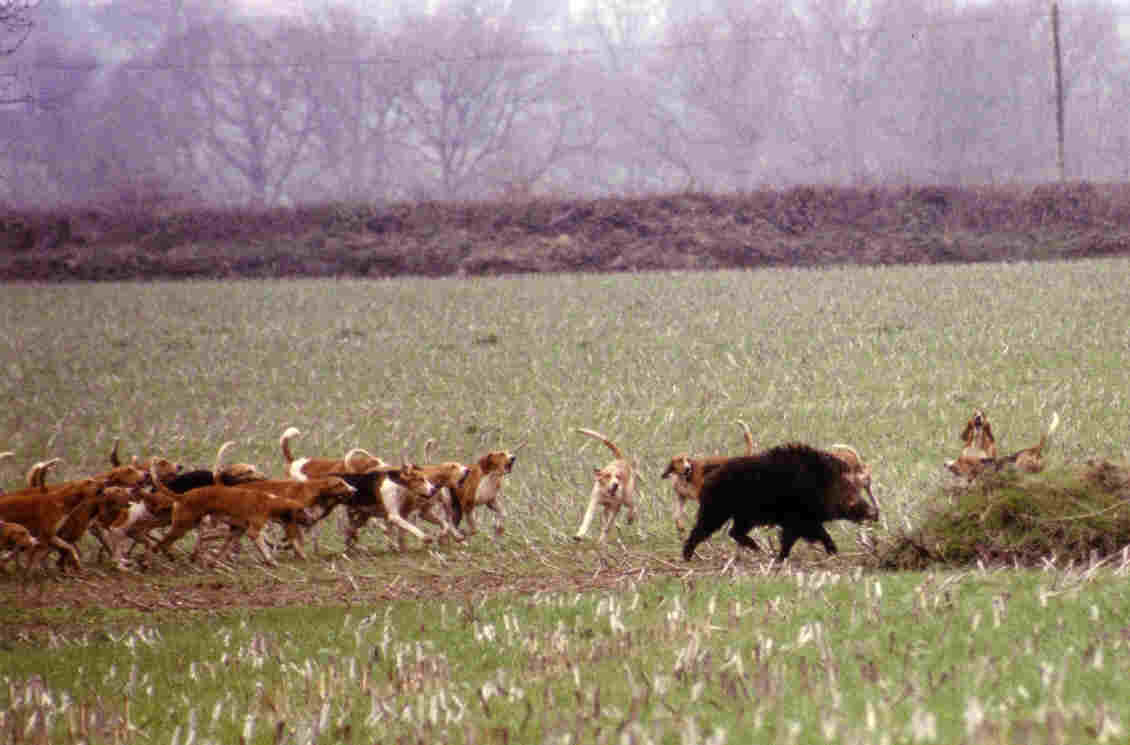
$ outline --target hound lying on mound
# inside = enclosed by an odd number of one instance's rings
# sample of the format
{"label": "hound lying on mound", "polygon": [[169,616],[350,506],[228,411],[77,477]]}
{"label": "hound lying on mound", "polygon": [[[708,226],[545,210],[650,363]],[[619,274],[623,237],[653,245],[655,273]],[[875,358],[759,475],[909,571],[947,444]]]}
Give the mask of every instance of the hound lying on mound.
{"label": "hound lying on mound", "polygon": [[944,462],[945,468],[953,474],[970,483],[984,472],[990,470],[999,470],[1010,467],[1029,473],[1039,473],[1045,466],[1044,451],[1050,443],[1052,435],[1058,427],[1060,420],[1057,412],[1054,412],[1048,428],[1044,431],[1038,444],[1001,458],[991,457],[967,456],[964,451],[960,458]]}
{"label": "hound lying on mound", "polygon": [[979,458],[996,458],[998,453],[990,422],[982,409],[975,409],[960,436],[963,443],[961,457],[970,459]]}

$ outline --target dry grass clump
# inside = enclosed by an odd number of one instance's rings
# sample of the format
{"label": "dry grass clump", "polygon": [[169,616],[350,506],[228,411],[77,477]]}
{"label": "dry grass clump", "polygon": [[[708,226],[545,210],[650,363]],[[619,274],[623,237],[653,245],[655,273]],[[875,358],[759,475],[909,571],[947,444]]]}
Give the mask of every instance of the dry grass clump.
{"label": "dry grass clump", "polygon": [[919,526],[900,535],[877,554],[881,566],[893,569],[921,568],[938,563],[964,567],[978,562],[1035,567],[1046,561],[1085,562],[1113,554],[1130,544],[1130,468],[1104,460],[1092,460],[1031,476],[1012,472],[986,474],[969,487],[947,486],[933,499],[935,503]]}

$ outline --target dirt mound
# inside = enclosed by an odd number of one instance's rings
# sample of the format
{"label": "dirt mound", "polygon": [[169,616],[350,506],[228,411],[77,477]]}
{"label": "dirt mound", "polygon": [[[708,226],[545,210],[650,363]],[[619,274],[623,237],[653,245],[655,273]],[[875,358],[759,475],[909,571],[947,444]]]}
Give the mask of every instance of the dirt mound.
{"label": "dirt mound", "polygon": [[922,569],[932,565],[966,566],[975,563],[1038,566],[1049,557],[1084,564],[1114,555],[1130,543],[1130,467],[1103,460],[1094,460],[1035,475],[1005,472],[982,475],[972,486],[952,486],[930,500],[933,505],[919,527],[895,537],[879,554],[879,566],[889,569]]}
{"label": "dirt mound", "polygon": [[1094,186],[1086,183],[1025,188],[858,188],[806,187],[735,195],[681,194],[634,199],[558,200],[551,199],[490,203],[409,203],[382,205],[328,205],[266,210],[185,209],[178,212],[91,208],[38,212],[0,209],[0,279],[43,281],[212,277],[383,276],[489,275],[532,272],[596,272],[701,269],[798,265],[937,263],[1072,258],[1130,253],[1130,185]]}

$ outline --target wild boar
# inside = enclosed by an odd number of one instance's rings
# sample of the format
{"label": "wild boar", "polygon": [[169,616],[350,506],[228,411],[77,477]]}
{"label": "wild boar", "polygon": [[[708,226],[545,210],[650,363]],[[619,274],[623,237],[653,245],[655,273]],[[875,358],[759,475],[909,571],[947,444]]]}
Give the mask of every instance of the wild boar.
{"label": "wild boar", "polygon": [[731,536],[739,545],[755,550],[761,547],[747,534],[754,526],[777,525],[781,527],[779,560],[786,559],[798,538],[821,543],[829,554],[837,554],[837,547],[824,526],[825,522],[843,519],[859,522],[878,519],[880,509],[870,492],[870,472],[856,468],[842,458],[802,443],[787,443],[751,456],[732,458],[708,475],[701,491],[697,521],[684,544],[683,557],[690,560],[699,544],[732,519]]}

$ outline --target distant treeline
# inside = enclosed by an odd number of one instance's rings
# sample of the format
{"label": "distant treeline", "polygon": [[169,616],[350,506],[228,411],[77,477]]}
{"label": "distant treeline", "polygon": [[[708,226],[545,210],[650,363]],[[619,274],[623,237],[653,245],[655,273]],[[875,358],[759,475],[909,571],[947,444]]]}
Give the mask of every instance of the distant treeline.
{"label": "distant treeline", "polygon": [[[27,11],[35,25],[14,51],[0,55],[0,204],[38,207],[92,202],[180,209],[186,204],[260,206],[544,197],[601,198],[693,191],[726,193],[800,184],[862,185],[1036,183],[1059,179],[1051,6],[1046,3],[993,1],[968,3],[904,0],[879,2],[724,0],[701,3],[594,0],[582,4],[539,0],[264,4],[222,3],[209,0],[40,1]],[[1103,183],[1130,179],[1130,142],[1125,126],[1130,103],[1130,38],[1124,33],[1126,7],[1114,0],[1059,4],[1066,178]]]}

